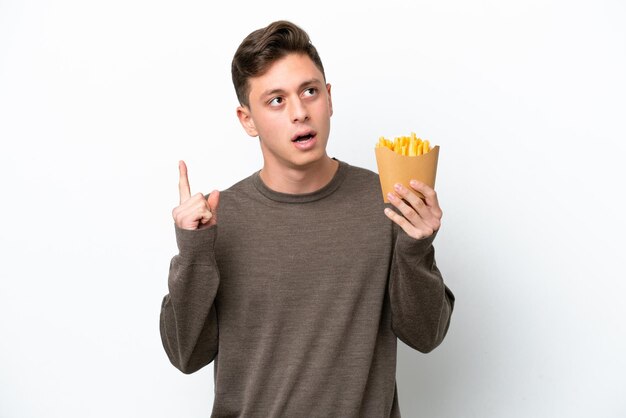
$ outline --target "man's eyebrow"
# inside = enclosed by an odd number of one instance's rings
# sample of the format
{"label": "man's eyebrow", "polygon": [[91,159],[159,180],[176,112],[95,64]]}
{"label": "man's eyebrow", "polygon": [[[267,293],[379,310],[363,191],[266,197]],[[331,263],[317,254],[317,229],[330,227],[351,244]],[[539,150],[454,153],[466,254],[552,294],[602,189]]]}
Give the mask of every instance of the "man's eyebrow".
{"label": "man's eyebrow", "polygon": [[[261,96],[261,97],[265,97],[277,94],[284,94],[286,90],[279,88],[275,88],[277,89],[273,89],[265,91]],[[311,78],[311,79],[305,81],[301,83],[297,90],[299,90],[303,88],[308,85],[315,84],[322,84],[322,83],[319,79],[315,78]]]}

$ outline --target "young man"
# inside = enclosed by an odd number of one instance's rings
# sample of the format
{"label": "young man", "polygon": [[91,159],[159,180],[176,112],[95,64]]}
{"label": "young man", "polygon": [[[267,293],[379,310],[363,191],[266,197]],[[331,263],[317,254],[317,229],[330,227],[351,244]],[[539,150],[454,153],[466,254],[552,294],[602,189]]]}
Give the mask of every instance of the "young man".
{"label": "young man", "polygon": [[[169,293],[162,302],[160,326],[164,348],[172,364],[185,373],[193,373],[214,360],[215,394],[212,417],[400,417],[395,379],[397,338],[423,353],[438,347],[447,332],[454,301],[437,268],[432,244],[442,216],[435,191],[423,184],[399,185],[390,200],[398,212],[384,207],[377,174],[328,157],[326,150],[332,112],[331,85],[326,83],[322,62],[304,30],[282,20],[250,34],[239,47],[232,62],[233,80],[240,104],[236,113],[247,134],[258,137],[264,161],[263,168],[225,191],[191,195],[185,163],[180,161],[180,205],[173,210],[179,254],[172,258],[169,275]],[[424,201],[414,191],[423,193]]]}

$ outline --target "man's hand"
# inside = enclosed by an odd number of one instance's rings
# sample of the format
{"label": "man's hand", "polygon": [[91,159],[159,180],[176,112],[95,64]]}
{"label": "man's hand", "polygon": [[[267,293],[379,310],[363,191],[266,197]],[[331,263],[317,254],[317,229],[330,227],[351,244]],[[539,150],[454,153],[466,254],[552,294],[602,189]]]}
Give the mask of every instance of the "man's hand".
{"label": "man's hand", "polygon": [[439,205],[436,192],[432,188],[425,184],[412,179],[410,183],[413,190],[420,192],[424,197],[423,199],[401,184],[394,185],[395,193],[388,193],[388,199],[400,212],[403,216],[400,215],[390,208],[385,208],[385,213],[390,219],[401,227],[407,234],[413,238],[418,239],[429,237],[440,228],[442,215],[442,211]]}
{"label": "man's hand", "polygon": [[180,205],[173,209],[172,213],[175,223],[179,228],[191,230],[204,229],[216,224],[217,220],[217,209],[219,201],[219,191],[215,190],[210,194],[207,200],[202,193],[198,193],[193,196],[191,196],[186,164],[181,160],[179,163],[179,170],[180,174],[179,181]]}

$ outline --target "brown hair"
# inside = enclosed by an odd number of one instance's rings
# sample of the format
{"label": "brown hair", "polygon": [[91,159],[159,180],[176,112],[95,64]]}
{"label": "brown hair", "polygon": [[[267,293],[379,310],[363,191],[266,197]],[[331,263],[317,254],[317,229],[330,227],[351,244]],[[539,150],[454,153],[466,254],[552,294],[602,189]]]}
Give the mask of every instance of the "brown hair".
{"label": "brown hair", "polygon": [[261,76],[266,72],[273,63],[291,53],[306,54],[323,74],[325,80],[324,69],[320,58],[307,33],[296,25],[288,21],[281,20],[272,23],[266,27],[253,31],[242,41],[235,54],[231,65],[232,79],[238,99],[241,105],[249,106],[249,78]]}

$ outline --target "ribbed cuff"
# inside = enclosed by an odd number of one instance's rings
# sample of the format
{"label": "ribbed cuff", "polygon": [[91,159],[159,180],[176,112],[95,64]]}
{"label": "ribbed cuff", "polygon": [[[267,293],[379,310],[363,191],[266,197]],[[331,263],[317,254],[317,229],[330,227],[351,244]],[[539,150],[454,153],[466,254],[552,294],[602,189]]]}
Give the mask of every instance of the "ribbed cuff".
{"label": "ribbed cuff", "polygon": [[208,228],[196,230],[189,230],[180,228],[174,223],[177,244],[179,251],[181,257],[195,261],[204,261],[213,256],[214,250],[215,240],[217,233],[217,225],[214,225]]}
{"label": "ribbed cuff", "polygon": [[398,234],[396,246],[403,254],[423,254],[432,244],[438,232],[438,230],[434,232],[431,236],[420,239],[416,239],[411,237],[407,234],[400,228]]}

